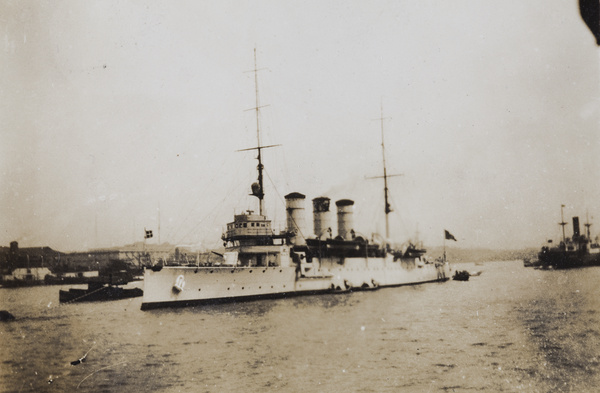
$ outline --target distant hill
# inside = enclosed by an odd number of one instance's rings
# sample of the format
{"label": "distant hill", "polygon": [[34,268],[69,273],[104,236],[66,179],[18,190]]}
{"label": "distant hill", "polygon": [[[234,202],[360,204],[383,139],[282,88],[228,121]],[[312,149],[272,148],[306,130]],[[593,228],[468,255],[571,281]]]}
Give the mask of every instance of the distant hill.
{"label": "distant hill", "polygon": [[[452,248],[446,247],[446,257],[449,262],[457,262],[461,263],[468,262],[508,261],[517,260],[521,260],[527,258],[536,260],[539,249],[535,248],[530,248],[515,250],[496,250],[480,248],[470,249]],[[443,247],[433,247],[428,249],[427,255],[433,258],[438,258],[443,256]]]}

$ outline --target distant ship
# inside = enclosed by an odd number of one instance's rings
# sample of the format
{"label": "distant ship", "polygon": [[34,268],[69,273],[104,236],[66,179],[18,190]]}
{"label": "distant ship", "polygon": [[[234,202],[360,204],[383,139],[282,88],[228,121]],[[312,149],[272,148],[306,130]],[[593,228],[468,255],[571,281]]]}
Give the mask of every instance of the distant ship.
{"label": "distant ship", "polygon": [[[564,220],[563,209],[565,205],[561,205],[561,223],[558,224],[562,226],[562,240],[556,248],[550,245],[542,247],[538,255],[539,262],[542,267],[552,267],[558,269],[564,269],[588,266],[596,266],[600,265],[600,245],[597,238],[592,240],[590,232],[591,225],[589,221],[585,224],[586,228],[586,234],[580,234],[579,217],[572,217],[573,227],[573,236],[570,238],[565,237],[565,227],[567,224]],[[548,244],[551,244],[551,239]]]}
{"label": "distant ship", "polygon": [[124,288],[123,286],[134,280],[132,269],[125,261],[113,259],[109,261],[108,266],[100,270],[101,275],[88,280],[88,289],[71,288],[67,290],[59,290],[59,299],[60,303],[84,302],[99,301],[116,300],[142,296],[143,291],[139,288]]}
{"label": "distant ship", "polygon": [[[386,227],[386,237],[372,235],[370,239],[362,236],[355,231],[353,216],[354,202],[349,199],[341,199],[335,202],[337,213],[337,235],[333,231],[330,197],[320,197],[312,199],[314,224],[312,232],[307,228],[304,211],[305,195],[295,192],[286,195],[287,229],[277,233],[264,213],[263,166],[261,156],[262,150],[271,146],[261,146],[259,128],[257,120],[258,146],[247,150],[257,150],[258,168],[258,181],[252,185],[252,195],[258,198],[258,214],[251,210],[234,216],[222,237],[226,248],[221,266],[156,266],[145,269],[142,310],[168,306],[186,306],[204,303],[211,303],[358,290],[371,290],[386,287],[445,281],[450,277],[448,263],[444,261],[430,261],[425,256],[425,250],[410,244],[396,249],[388,240],[389,226],[387,219],[391,210],[388,200],[387,175],[385,167],[385,151],[382,138]],[[257,95],[256,112],[260,108]]]}
{"label": "distant ship", "polygon": [[117,300],[142,296],[143,292],[140,288],[124,288],[118,285],[113,285],[99,281],[93,281],[88,283],[88,289],[83,289],[71,288],[67,290],[59,290],[59,303],[66,303],[81,302],[102,301]]}

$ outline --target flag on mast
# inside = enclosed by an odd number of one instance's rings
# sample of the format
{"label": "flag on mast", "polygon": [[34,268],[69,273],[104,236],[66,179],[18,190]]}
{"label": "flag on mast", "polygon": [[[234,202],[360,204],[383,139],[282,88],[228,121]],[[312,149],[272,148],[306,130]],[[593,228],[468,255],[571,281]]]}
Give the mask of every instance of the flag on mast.
{"label": "flag on mast", "polygon": [[458,241],[457,240],[448,230],[447,230],[445,230],[445,239],[450,240]]}

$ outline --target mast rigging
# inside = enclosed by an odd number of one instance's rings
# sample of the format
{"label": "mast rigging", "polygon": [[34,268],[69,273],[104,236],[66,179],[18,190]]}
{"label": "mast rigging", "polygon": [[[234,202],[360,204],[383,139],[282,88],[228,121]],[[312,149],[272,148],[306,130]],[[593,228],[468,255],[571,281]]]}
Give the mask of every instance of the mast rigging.
{"label": "mast rigging", "polygon": [[256,110],[257,147],[245,149],[239,150],[240,151],[257,150],[257,156],[258,164],[257,168],[258,172],[258,182],[252,185],[252,195],[257,197],[259,200],[259,215],[264,215],[264,195],[263,174],[264,166],[262,163],[262,149],[278,146],[278,145],[261,146],[260,129],[260,108],[264,107],[269,105],[260,106],[259,102],[258,81],[258,71],[261,71],[257,68],[256,49],[254,47],[254,69],[248,72],[254,72],[256,106],[247,110]]}
{"label": "mast rigging", "polygon": [[387,170],[385,156],[384,129],[383,125],[383,121],[388,118],[383,118],[383,107],[381,104],[381,113],[380,118],[374,120],[380,120],[381,124],[381,140],[382,154],[383,172],[383,176],[370,177],[371,179],[376,178],[384,178],[384,209],[385,215],[386,235],[386,239],[389,239],[390,236],[389,231],[389,215],[393,210],[389,202],[389,197],[388,178],[391,177],[402,176],[402,174],[387,175]]}

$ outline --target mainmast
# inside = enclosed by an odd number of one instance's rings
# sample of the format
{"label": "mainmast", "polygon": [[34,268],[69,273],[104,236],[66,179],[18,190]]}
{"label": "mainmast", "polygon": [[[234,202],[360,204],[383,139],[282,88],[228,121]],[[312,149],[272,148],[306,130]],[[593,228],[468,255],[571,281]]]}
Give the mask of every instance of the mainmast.
{"label": "mainmast", "polygon": [[591,240],[591,235],[590,228],[592,225],[589,221],[589,212],[586,212],[586,222],[585,227],[586,225],[587,239],[590,240]]}
{"label": "mainmast", "polygon": [[384,210],[385,214],[386,234],[386,239],[389,239],[390,235],[389,226],[389,214],[393,211],[389,202],[389,198],[388,177],[401,176],[401,174],[389,175],[387,173],[385,154],[384,129],[383,122],[386,118],[383,117],[383,108],[381,104],[381,114],[380,118],[375,120],[380,120],[381,124],[381,140],[382,154],[383,172],[383,176],[374,177],[376,178],[383,177],[384,181]]}
{"label": "mainmast", "polygon": [[383,168],[384,190],[384,201],[385,205],[384,212],[385,210],[386,233],[386,239],[390,238],[389,237],[389,219],[388,215],[392,210],[389,203],[388,196],[387,174],[386,164],[385,157],[384,132],[383,121],[384,120],[383,115],[383,110],[381,105],[381,118],[380,116],[381,124],[381,134],[382,158]]}

